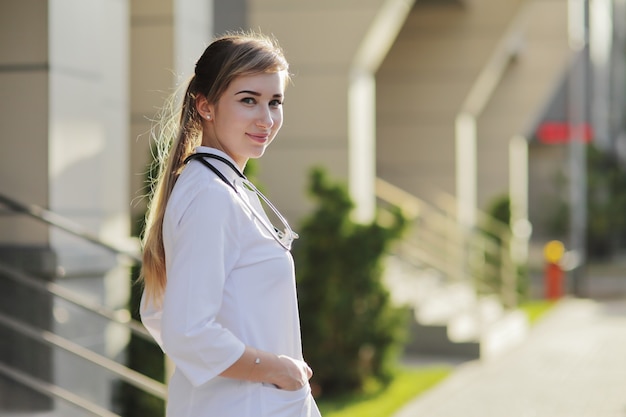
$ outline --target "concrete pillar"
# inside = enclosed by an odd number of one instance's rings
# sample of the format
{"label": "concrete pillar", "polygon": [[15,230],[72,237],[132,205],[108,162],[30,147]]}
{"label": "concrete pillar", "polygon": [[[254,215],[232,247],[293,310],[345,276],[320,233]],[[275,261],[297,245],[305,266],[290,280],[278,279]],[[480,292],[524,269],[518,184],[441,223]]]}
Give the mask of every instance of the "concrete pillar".
{"label": "concrete pillar", "polygon": [[[20,200],[43,205],[48,204],[48,92],[49,88],[48,39],[48,6],[46,2],[11,0],[0,3],[0,38],[4,40],[0,45],[0,88],[3,98],[0,102],[0,193]],[[11,213],[1,212],[0,217],[0,262],[23,268],[46,279],[50,279],[56,265],[48,240],[48,231],[46,227]],[[0,360],[18,369],[49,381],[51,377],[51,351],[46,347],[0,325]],[[6,277],[0,276],[0,312],[45,329],[50,329],[51,298],[17,285]],[[0,415],[5,411],[46,410],[50,408],[52,403],[48,398],[0,376]]]}
{"label": "concrete pillar", "polygon": [[[86,227],[108,242],[124,245],[129,232],[128,165],[128,0],[58,0],[49,2],[49,89],[48,174],[49,206],[52,211],[69,218]],[[109,268],[115,260],[102,255],[102,249],[89,246],[59,230],[51,230],[51,241],[58,253],[61,263],[68,272]]]}
{"label": "concrete pillar", "polygon": [[[84,226],[109,243],[126,243],[129,229],[128,168],[128,101],[127,97],[128,17],[128,0],[8,0],[0,3],[0,36],[5,42],[0,43],[0,88],[3,98],[0,108],[0,193],[25,203],[43,206]],[[102,273],[95,289],[104,303],[115,306],[124,305],[128,294],[118,284],[128,281],[128,275],[106,272],[116,261],[104,251],[36,221],[13,213],[3,212],[0,216],[0,260],[31,275],[47,280],[56,279],[59,266],[70,274],[96,269]],[[0,359],[41,379],[59,383],[71,380],[70,375],[62,373],[72,368],[48,348],[0,327]],[[0,303],[3,313],[41,329],[70,334],[73,330],[53,319],[53,298],[17,285],[0,276]],[[19,384],[0,379],[0,415],[5,410],[39,410],[51,408],[52,401],[40,396],[27,395]],[[104,350],[113,355],[122,348],[118,338],[111,338],[108,328],[100,332]],[[105,388],[102,395],[110,400]]]}

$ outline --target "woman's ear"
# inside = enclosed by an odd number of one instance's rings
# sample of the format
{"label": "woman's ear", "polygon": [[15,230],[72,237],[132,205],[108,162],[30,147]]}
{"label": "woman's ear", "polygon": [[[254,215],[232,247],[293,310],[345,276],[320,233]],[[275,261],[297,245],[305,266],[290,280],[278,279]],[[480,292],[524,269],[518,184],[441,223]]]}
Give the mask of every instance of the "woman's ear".
{"label": "woman's ear", "polygon": [[196,109],[202,118],[208,120],[212,120],[213,114],[213,107],[208,101],[204,95],[198,95],[195,103],[196,105]]}

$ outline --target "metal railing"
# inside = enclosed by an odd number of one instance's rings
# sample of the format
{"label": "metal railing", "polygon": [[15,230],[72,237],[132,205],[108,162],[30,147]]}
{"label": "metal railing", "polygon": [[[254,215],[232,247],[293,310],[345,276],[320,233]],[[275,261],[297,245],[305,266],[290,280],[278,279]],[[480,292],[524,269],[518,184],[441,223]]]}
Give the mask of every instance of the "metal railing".
{"label": "metal railing", "polygon": [[69,391],[50,383],[41,380],[0,362],[0,374],[1,374],[30,388],[42,394],[52,397],[58,398],[96,416],[105,417],[122,417],[81,397]]}
{"label": "metal railing", "polygon": [[457,218],[453,197],[444,196],[448,204],[437,206],[430,204],[379,178],[376,181],[376,191],[380,215],[384,217],[387,208],[393,206],[401,208],[411,224],[411,229],[407,236],[396,246],[395,253],[406,263],[412,264],[419,268],[428,268],[438,271],[445,281],[451,283],[460,282],[469,283],[479,295],[496,294],[504,306],[511,308],[517,306],[517,267],[512,260],[510,251],[511,233],[509,227],[485,213],[480,213],[480,227],[470,230],[465,230]]}
{"label": "metal railing", "polygon": [[53,282],[40,280],[20,271],[14,269],[0,262],[0,274],[20,284],[31,288],[41,292],[48,293],[66,301],[84,310],[92,313],[110,321],[126,327],[135,335],[143,339],[153,342],[153,339],[143,325],[136,320],[132,319],[126,310],[120,311],[115,311],[104,306],[99,303],[88,300],[83,296]]}
{"label": "metal railing", "polygon": [[[162,383],[50,331],[36,327],[8,314],[0,312],[0,326],[36,342],[68,353],[73,357],[89,363],[144,392],[164,401],[167,395],[166,385]],[[42,280],[0,262],[0,276],[4,279],[8,279],[21,286],[61,299],[87,312],[128,329],[133,335],[150,342],[155,343],[143,325],[131,317],[127,310],[113,310],[80,294],[54,282]],[[69,220],[39,206],[24,204],[0,194],[0,203],[12,212],[24,215],[52,226],[115,254],[119,258],[132,265],[138,265],[142,262],[138,254],[102,241],[84,228]],[[0,374],[50,398],[57,398],[96,416],[107,417],[120,417],[119,415],[55,384],[41,379],[6,363],[0,362]]]}
{"label": "metal railing", "polygon": [[135,264],[141,264],[141,258],[139,254],[103,241],[85,228],[78,224],[68,219],[40,206],[32,204],[26,204],[18,201],[5,195],[0,194],[0,204],[3,205],[13,212],[31,217],[37,221],[45,223],[104,249]]}
{"label": "metal railing", "polygon": [[24,322],[10,317],[4,313],[0,313],[0,324],[31,339],[50,346],[64,350],[74,356],[87,361],[114,374],[122,380],[145,392],[149,393],[163,400],[166,398],[166,390],[165,385],[131,369],[115,361],[94,352],[54,333],[49,331],[39,329]]}

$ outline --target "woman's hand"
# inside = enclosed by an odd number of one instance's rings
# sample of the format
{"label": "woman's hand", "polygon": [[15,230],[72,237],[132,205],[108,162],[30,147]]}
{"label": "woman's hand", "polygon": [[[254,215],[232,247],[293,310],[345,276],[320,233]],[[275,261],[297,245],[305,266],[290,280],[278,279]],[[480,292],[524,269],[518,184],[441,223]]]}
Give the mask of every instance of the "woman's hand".
{"label": "woman's hand", "polygon": [[290,391],[294,391],[304,387],[312,376],[313,372],[306,362],[294,359],[290,357],[282,355],[278,355],[278,365],[276,370],[268,375],[269,382],[273,384],[278,388]]}
{"label": "woman's hand", "polygon": [[249,381],[267,383],[275,385],[279,389],[294,391],[304,387],[312,376],[313,372],[306,362],[283,355],[278,355],[247,346],[246,347],[243,354],[236,362],[220,374],[221,376]]}

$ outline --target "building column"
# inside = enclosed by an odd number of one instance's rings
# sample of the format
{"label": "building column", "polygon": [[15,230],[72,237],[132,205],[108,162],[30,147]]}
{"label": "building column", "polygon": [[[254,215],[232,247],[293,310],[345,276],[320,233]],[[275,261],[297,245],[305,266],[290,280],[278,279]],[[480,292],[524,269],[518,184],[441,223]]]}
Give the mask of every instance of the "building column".
{"label": "building column", "polygon": [[[129,208],[127,184],[128,134],[127,66],[128,48],[128,0],[97,0],[35,1],[7,0],[0,3],[0,37],[10,41],[0,44],[0,87],[3,93],[0,115],[0,139],[3,151],[0,155],[0,193],[23,203],[42,206],[83,226],[109,243],[127,244]],[[94,246],[25,216],[3,211],[0,216],[0,261],[31,276],[47,280],[57,279],[60,269],[70,274],[91,270],[104,271],[96,288],[101,301],[112,306],[125,305],[127,294],[118,283],[128,281],[128,275],[106,273],[117,262],[111,256]],[[66,373],[69,368],[52,349],[0,326],[0,360],[38,378],[62,385],[72,379]],[[2,313],[40,329],[72,333],[58,321],[56,304],[51,296],[13,283],[6,277],[0,276],[0,303]],[[29,394],[20,384],[0,378],[0,410],[43,410],[52,408],[53,402],[46,397]],[[113,355],[124,347],[106,331],[101,333],[103,348]],[[106,387],[101,395],[110,400]],[[66,325],[73,326],[71,317]]]}
{"label": "building column", "polygon": [[[3,150],[0,154],[0,193],[17,200],[46,206],[48,202],[48,134],[49,113],[48,10],[47,2],[26,2],[19,0],[8,0],[0,3],[0,38],[6,41],[0,43],[0,88],[3,97],[0,103],[0,142]],[[47,227],[5,210],[0,213],[0,262],[47,280],[53,279],[56,265],[49,243]],[[16,284],[6,276],[0,275],[0,313],[33,326],[48,330],[51,325],[52,297]],[[0,324],[0,361],[45,381],[51,381],[51,349]],[[53,403],[50,399],[0,375],[0,415],[5,411],[37,411],[50,409]]]}
{"label": "building column", "polygon": [[[56,213],[66,217],[85,227],[104,240],[113,244],[126,245],[129,233],[128,162],[128,0],[66,0],[49,2],[49,91],[48,170],[49,208]],[[100,248],[90,246],[54,228],[51,232],[51,243],[58,253],[60,262],[68,274],[76,272],[106,270],[117,261],[103,254]]]}

